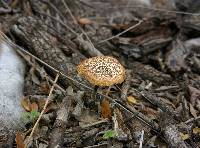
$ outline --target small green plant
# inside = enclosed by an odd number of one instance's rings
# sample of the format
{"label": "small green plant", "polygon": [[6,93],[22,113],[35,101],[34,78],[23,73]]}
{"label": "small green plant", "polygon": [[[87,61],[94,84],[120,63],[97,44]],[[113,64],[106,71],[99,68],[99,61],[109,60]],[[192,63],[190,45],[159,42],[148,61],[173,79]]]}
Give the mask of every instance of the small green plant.
{"label": "small green plant", "polygon": [[31,122],[38,118],[40,114],[40,112],[36,111],[32,111],[30,112],[26,112],[22,113],[22,117],[21,117],[23,121],[27,122],[25,123]]}
{"label": "small green plant", "polygon": [[107,139],[114,138],[117,136],[117,132],[113,130],[109,130],[105,132],[103,136],[103,139]]}

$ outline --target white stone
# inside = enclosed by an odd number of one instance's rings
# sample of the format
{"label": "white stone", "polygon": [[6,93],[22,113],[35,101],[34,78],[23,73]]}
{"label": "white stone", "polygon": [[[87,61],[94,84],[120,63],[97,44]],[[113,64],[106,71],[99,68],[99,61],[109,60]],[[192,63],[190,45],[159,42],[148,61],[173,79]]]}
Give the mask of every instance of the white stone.
{"label": "white stone", "polygon": [[23,109],[21,105],[20,101],[23,96],[24,77],[25,67],[25,66],[22,60],[17,54],[14,50],[14,49],[5,42],[4,41],[0,43],[0,130],[2,130],[6,127],[8,129],[16,130],[23,127],[23,125],[21,121],[20,120],[21,114],[22,116]]}

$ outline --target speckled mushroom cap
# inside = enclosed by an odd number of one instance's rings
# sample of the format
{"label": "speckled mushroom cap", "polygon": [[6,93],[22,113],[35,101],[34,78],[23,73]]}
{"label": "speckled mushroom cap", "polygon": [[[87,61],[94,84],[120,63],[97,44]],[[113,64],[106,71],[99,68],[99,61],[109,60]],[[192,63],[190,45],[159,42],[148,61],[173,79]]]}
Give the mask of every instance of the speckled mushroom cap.
{"label": "speckled mushroom cap", "polygon": [[118,60],[112,57],[108,56],[98,56],[96,57],[90,58],[85,60],[80,63],[77,67],[78,74],[84,76],[91,84],[99,86],[110,86],[116,84],[122,83],[124,81],[125,77],[125,69],[118,61]]}

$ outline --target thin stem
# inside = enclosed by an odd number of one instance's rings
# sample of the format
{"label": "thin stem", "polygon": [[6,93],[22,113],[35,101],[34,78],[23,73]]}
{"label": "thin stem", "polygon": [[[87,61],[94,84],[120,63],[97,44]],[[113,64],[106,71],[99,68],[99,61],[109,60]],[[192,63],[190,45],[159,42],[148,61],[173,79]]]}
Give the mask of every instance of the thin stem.
{"label": "thin stem", "polygon": [[[51,66],[45,62],[43,61],[39,58],[35,56],[23,48],[16,44],[11,41],[4,33],[0,31],[0,33],[3,37],[3,40],[7,42],[8,44],[13,46],[14,47],[18,50],[19,50],[25,53],[30,56],[36,60],[49,68],[55,72],[59,73],[61,75],[69,80],[78,84],[91,91],[93,91],[94,90],[90,87],[66,75],[55,68]],[[101,93],[97,93],[103,97],[107,98],[108,100],[125,111],[133,115],[133,116],[137,118],[144,123],[152,128],[155,132],[159,134],[160,132],[160,130],[156,123],[153,121],[149,122],[145,117],[144,119],[144,115],[137,111],[132,109],[132,110],[128,108],[125,107],[114,99]]]}
{"label": "thin stem", "polygon": [[59,73],[57,74],[52,86],[47,99],[43,108],[42,113],[41,111],[40,115],[37,120],[33,128],[29,137],[28,141],[30,141],[36,128],[38,124],[41,119],[42,115],[44,114],[48,104],[51,96],[53,92],[55,85],[56,84],[59,77]]}
{"label": "thin stem", "polygon": [[96,100],[97,98],[97,92],[99,87],[96,85],[95,84],[94,89],[92,94],[92,98]]}
{"label": "thin stem", "polygon": [[115,38],[118,37],[123,34],[135,28],[140,25],[143,21],[144,20],[141,20],[136,24],[123,31],[116,35],[106,39],[99,42],[98,44],[100,44]]}

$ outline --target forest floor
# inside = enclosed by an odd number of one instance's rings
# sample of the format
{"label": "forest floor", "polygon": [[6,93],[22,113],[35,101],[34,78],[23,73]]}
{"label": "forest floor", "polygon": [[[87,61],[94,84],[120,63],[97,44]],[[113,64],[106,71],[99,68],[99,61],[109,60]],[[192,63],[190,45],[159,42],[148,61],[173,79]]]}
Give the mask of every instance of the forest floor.
{"label": "forest floor", "polygon": [[[25,111],[23,118],[26,123],[26,129],[16,133],[14,145],[20,148],[27,147],[43,148],[48,147],[79,147],[96,148],[113,147],[117,148],[126,147],[130,148],[137,147],[200,147],[200,68],[200,6],[199,2],[181,4],[169,1],[156,0],[153,5],[149,1],[111,0],[107,1],[99,0],[62,0],[58,1],[50,0],[12,0],[8,1],[0,0],[0,28],[12,41],[16,46],[19,53],[27,65],[25,79],[24,96],[20,101]],[[94,86],[77,74],[76,66],[83,60],[91,57],[108,55],[116,58],[126,68],[126,80],[121,84],[101,88],[97,90],[96,99],[93,94]]]}

